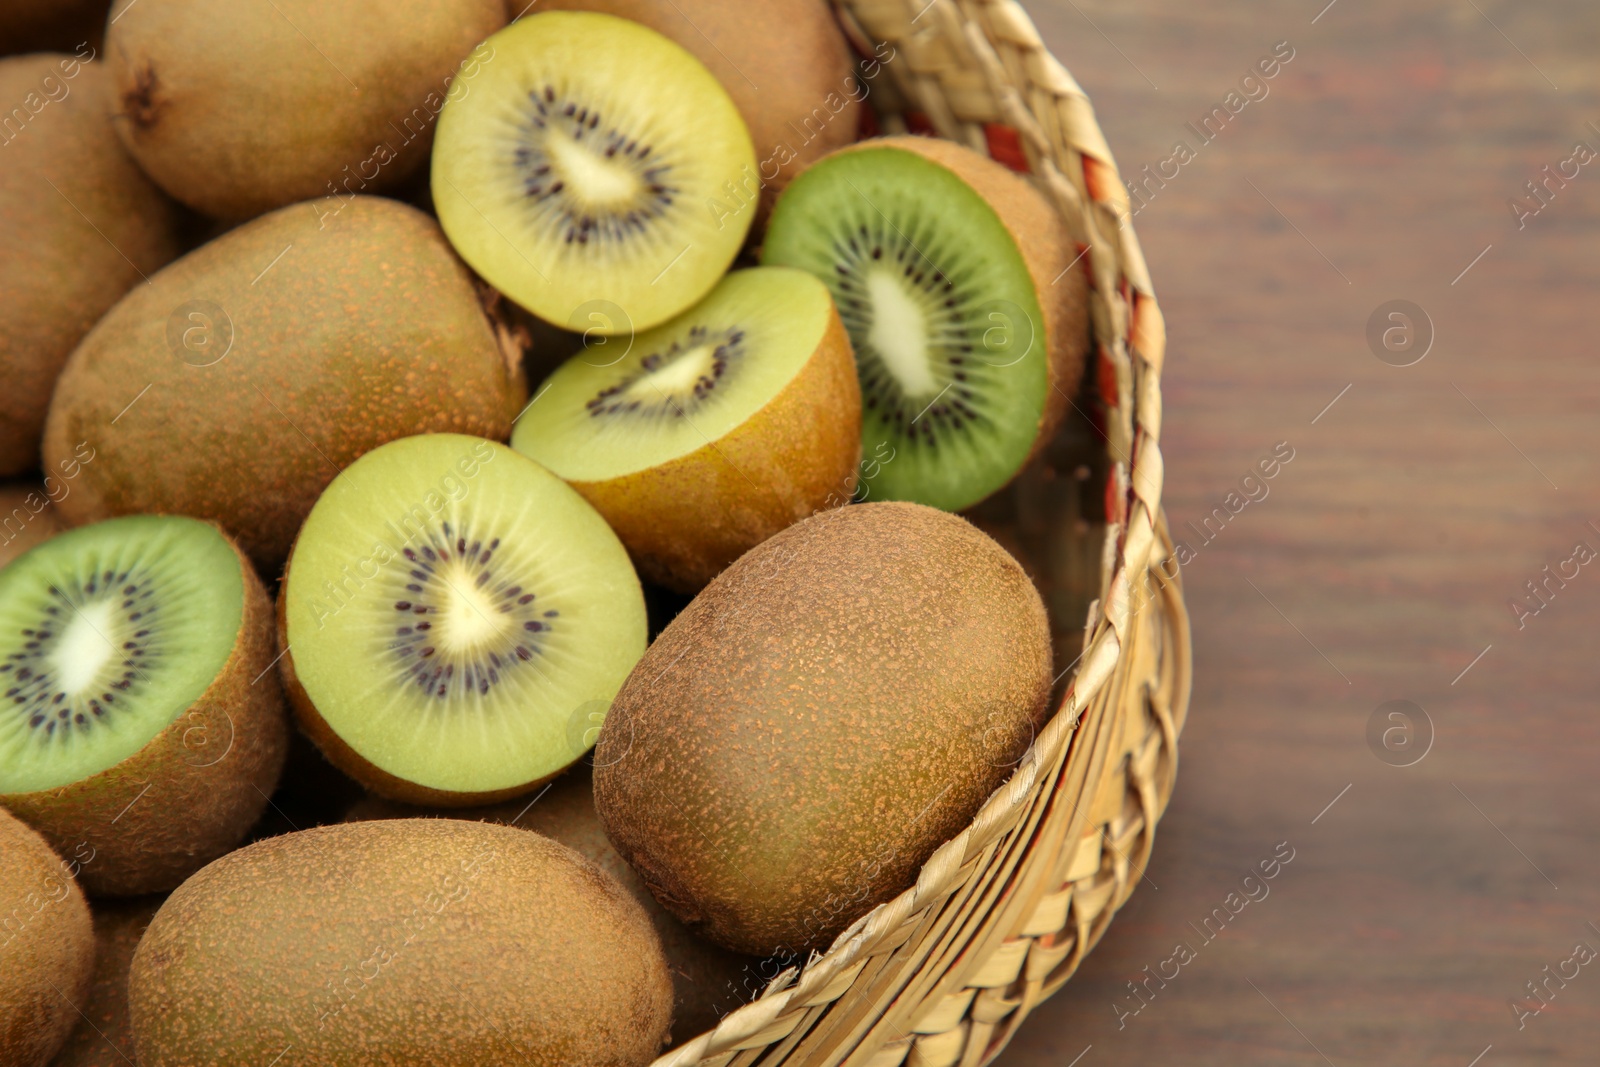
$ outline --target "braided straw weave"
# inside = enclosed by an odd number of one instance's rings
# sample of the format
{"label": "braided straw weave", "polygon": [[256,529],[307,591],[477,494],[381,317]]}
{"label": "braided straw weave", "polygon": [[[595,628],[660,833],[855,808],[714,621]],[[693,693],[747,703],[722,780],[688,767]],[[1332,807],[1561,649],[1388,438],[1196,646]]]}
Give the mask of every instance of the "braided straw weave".
{"label": "braided straw weave", "polygon": [[1097,593],[1088,608],[1082,653],[1060,706],[1016,768],[963,832],[940,847],[925,864],[915,886],[858,920],[823,954],[777,975],[757,998],[657,1060],[654,1067],[749,1065],[974,1067],[992,1061],[1028,1012],[1070,977],[1140,878],[1174,781],[1177,739],[1190,696],[1189,632],[1171,542],[1159,506],[1164,471],[1159,446],[1164,325],[1127,212],[1127,196],[1084,91],[1044,46],[1029,17],[1014,0],[834,0],[847,35],[861,54],[885,57],[868,99],[883,131],[928,133],[962,142],[1026,174],[1051,198],[1088,257],[1107,478],[1105,532]]}

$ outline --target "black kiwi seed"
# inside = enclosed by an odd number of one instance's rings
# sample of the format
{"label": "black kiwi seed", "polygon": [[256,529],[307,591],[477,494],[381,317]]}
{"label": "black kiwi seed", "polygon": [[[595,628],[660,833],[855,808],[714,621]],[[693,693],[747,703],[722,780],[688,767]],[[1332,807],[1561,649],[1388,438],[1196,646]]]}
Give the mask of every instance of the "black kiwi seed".
{"label": "black kiwi seed", "polygon": [[[131,571],[108,571],[49,587],[53,603],[40,605],[40,622],[19,632],[30,639],[0,663],[0,676],[10,675],[4,695],[37,736],[52,738],[58,728],[91,729],[91,719],[102,719],[120,706],[118,694],[125,700],[138,695],[139,684],[148,680],[134,661],[154,650],[157,654],[142,662],[144,668],[159,669],[160,604],[151,577]],[[138,630],[122,642],[120,663],[107,662],[92,683],[73,694],[63,690],[51,656],[76,616],[86,608],[111,600],[121,618],[112,622],[112,630],[124,633],[128,621],[145,619]]]}
{"label": "black kiwi seed", "polygon": [[[600,391],[584,405],[594,418],[625,414],[629,416],[684,418],[707,400],[730,370],[746,357],[745,334],[740,327],[729,327],[716,332],[697,324],[681,339],[674,340],[664,351],[653,352],[642,359],[633,373]],[[640,400],[630,394],[630,387],[640,380],[670,364],[686,352],[713,345],[712,359],[708,371],[697,378],[687,395],[657,393],[650,399]]]}
{"label": "black kiwi seed", "polygon": [[[560,612],[540,605],[537,594],[496,573],[492,559],[501,542],[498,538],[486,541],[446,521],[428,534],[428,542],[416,548],[406,547],[402,554],[412,566],[385,570],[393,586],[390,599],[397,617],[388,647],[405,684],[416,686],[426,697],[446,703],[473,693],[486,694],[512,671],[525,668],[541,654],[546,637],[553,629]],[[481,648],[470,654],[442,652],[431,621],[456,593],[442,570],[453,562],[471,571],[473,587],[486,591],[494,609],[513,623],[496,647]]]}
{"label": "black kiwi seed", "polygon": [[[672,164],[660,158],[650,159],[653,145],[640,143],[608,125],[602,129],[599,111],[563,99],[547,84],[542,91],[529,92],[524,136],[527,142],[516,149],[514,159],[522,178],[524,193],[536,209],[536,224],[551,231],[569,245],[625,241],[645,232],[651,220],[662,217],[680,190],[672,182]],[[547,149],[551,138],[569,138],[610,159],[632,167],[646,193],[639,202],[623,209],[598,211],[559,195],[566,189],[564,180],[553,174],[553,161]]]}
{"label": "black kiwi seed", "polygon": [[[909,236],[927,230],[914,222],[896,226],[881,216],[847,224],[844,235],[831,243],[837,277],[832,287],[843,323],[854,340],[865,409],[879,421],[899,432],[909,445],[937,448],[944,434],[988,421],[967,359],[981,341],[985,322],[969,324],[962,310],[976,299],[957,278],[947,274],[922,249],[928,238],[920,243]],[[943,389],[936,397],[910,397],[869,340],[872,321],[872,303],[866,285],[866,275],[887,259],[898,266],[898,274],[914,288],[926,316],[934,376]]]}

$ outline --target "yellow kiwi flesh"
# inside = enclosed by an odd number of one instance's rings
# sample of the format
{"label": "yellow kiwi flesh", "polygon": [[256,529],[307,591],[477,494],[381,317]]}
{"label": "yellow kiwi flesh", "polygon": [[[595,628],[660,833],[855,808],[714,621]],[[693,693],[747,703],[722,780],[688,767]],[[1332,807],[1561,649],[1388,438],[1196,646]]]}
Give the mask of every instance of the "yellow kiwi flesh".
{"label": "yellow kiwi flesh", "polygon": [[578,493],[542,466],[502,445],[462,435],[429,433],[391,442],[363,456],[336,479],[313,508],[295,544],[279,596],[280,671],[301,725],[332,763],[376,793],[407,802],[452,806],[478,805],[530,792],[578,760],[592,744],[591,721],[604,712],[646,646],[648,618],[638,578],[622,544],[600,516]]}
{"label": "yellow kiwi flesh", "polygon": [[734,950],[764,955],[824,948],[857,917],[910,886],[933,849],[965,827],[985,799],[1011,772],[1043,717],[1051,679],[1051,640],[1042,602],[1019,565],[988,537],[961,518],[919,505],[886,501],[821,512],[772,537],[725,570],[659,635],[614,702],[595,749],[595,801],[608,835],[665,907],[692,929]]}
{"label": "yellow kiwi flesh", "polygon": [[518,352],[503,348],[469,272],[450,250],[433,219],[393,200],[360,196],[324,226],[312,204],[292,205],[235,229],[184,257],[126,296],[87,336],[63,370],[47,421],[44,450],[47,467],[72,454],[79,442],[102,443],[60,508],[75,523],[135,512],[173,512],[215,521],[237,539],[266,573],[276,574],[302,521],[324,487],[349,463],[386,440],[431,431],[454,431],[503,439],[526,398]]}
{"label": "yellow kiwi flesh", "polygon": [[442,113],[431,165],[431,191],[440,222],[458,252],[489,282],[526,310],[561,328],[622,333],[654,327],[692,305],[712,288],[736,257],[754,213],[718,214],[706,205],[754,167],[754,151],[747,128],[728,94],[701,62],[679,45],[638,23],[597,13],[549,11],[523,17],[485,42],[496,58],[484,65],[471,94],[452,98]]}
{"label": "yellow kiwi flesh", "polygon": [[73,866],[59,858],[38,834],[0,807],[0,913],[5,919],[0,937],[0,1064],[44,1065],[63,1044],[79,1017],[73,1006],[82,1004],[90,983],[94,958],[94,938],[89,909],[73,877]]}
{"label": "yellow kiwi flesh", "polygon": [[0,60],[0,99],[7,109],[0,133],[0,233],[6,235],[0,257],[0,288],[8,302],[0,326],[0,478],[37,466],[45,414],[56,379],[72,350],[102,314],[128,290],[179,254],[176,206],[134,165],[114,132],[109,78],[102,63],[83,62],[78,55],[42,54]]}
{"label": "yellow kiwi flesh", "polygon": [[122,5],[106,36],[106,55],[116,84],[118,131],[140,165],[169,193],[207,215],[239,221],[296,201],[312,201],[321,215],[335,217],[354,194],[384,192],[424,163],[444,100],[467,94],[482,66],[494,58],[473,49],[505,22],[500,0],[342,0],[338,3],[298,0],[243,5],[221,0],[140,0]]}
{"label": "yellow kiwi flesh", "polygon": [[604,516],[626,545],[643,577],[679,592],[695,593],[737,557],[786,526],[819,510],[844,504],[854,492],[861,430],[860,390],[849,340],[826,287],[803,271],[786,268],[755,268],[732,272],[699,304],[661,326],[624,341],[614,339],[574,356],[546,381],[513,432],[512,445],[568,481]]}
{"label": "yellow kiwi flesh", "polygon": [[760,961],[722,948],[694,935],[661,906],[635,871],[619,855],[606,836],[594,807],[591,769],[581,762],[541,791],[512,801],[466,809],[428,809],[370,797],[356,803],[346,815],[345,821],[431,817],[470,819],[515,827],[544,835],[581,853],[623,886],[645,910],[656,930],[672,976],[674,991],[673,1031],[675,1044],[714,1028],[723,1014],[756,997],[768,975],[759,970]]}
{"label": "yellow kiwi flesh", "polygon": [[[636,21],[673,40],[699,59],[727,90],[749,128],[756,153],[756,168],[719,192],[710,209],[723,218],[756,209],[758,232],[776,197],[796,174],[820,157],[857,139],[861,104],[871,86],[857,79],[851,50],[826,0],[767,0],[753,4],[745,0],[545,0],[536,10],[580,10],[606,13]],[[518,11],[527,4],[509,0]]]}
{"label": "yellow kiwi flesh", "polygon": [[128,991],[140,1067],[207,1067],[219,1063],[270,1064],[290,1047],[296,1062],[360,1067],[410,1064],[446,1067],[508,1062],[543,1067],[643,1067],[658,1053],[667,1033],[673,991],[657,938],[643,910],[615,881],[577,853],[540,835],[480,822],[443,819],[407,819],[323,827],[264,840],[216,861],[172,894],[147,931],[134,957]]}

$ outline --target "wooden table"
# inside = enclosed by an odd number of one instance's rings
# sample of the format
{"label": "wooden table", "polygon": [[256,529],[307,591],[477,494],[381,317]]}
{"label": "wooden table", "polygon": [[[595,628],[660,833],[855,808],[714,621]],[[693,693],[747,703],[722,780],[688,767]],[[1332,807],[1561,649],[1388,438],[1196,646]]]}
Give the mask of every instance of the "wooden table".
{"label": "wooden table", "polygon": [[[1600,1063],[1600,961],[1579,962],[1600,947],[1600,716],[1600,566],[1583,563],[1600,545],[1600,370],[1593,313],[1600,308],[1600,163],[1568,162],[1600,148],[1600,11],[1576,0],[1521,6],[1504,0],[1324,1],[1031,0],[1028,5],[1053,49],[1090,93],[1125,176],[1161,165],[1251,68],[1285,40],[1294,58],[1149,198],[1136,221],[1169,324],[1164,435],[1167,516],[1198,554],[1183,572],[1195,628],[1196,681],[1177,785],[1145,880],[1073,982],[1031,1016],[1000,1063],[1021,1065],[1508,1065]],[[1295,452],[1269,489],[1205,543],[1191,531],[1279,441]],[[1195,929],[1281,841],[1295,858],[1209,943]],[[1434,337],[1422,360],[1424,319],[1408,354],[1368,345],[1368,318],[1392,299],[1421,307]],[[1407,736],[1403,720],[1368,722],[1390,700],[1414,701],[1432,724]],[[1194,957],[1138,1000],[1127,983],[1164,968],[1181,940]],[[1527,983],[1542,981],[1547,1004],[1536,1015]],[[1538,202],[1523,185],[1556,173]]]}

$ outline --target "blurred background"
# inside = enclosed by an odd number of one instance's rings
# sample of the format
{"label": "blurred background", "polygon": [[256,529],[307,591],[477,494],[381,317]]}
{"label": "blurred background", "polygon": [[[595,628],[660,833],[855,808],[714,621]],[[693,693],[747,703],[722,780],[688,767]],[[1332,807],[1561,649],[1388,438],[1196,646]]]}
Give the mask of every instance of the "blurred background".
{"label": "blurred background", "polygon": [[[1168,323],[1163,444],[1168,522],[1196,554],[1182,573],[1194,626],[1196,678],[1173,803],[1160,825],[1148,876],[1074,979],[1030,1017],[1000,1062],[1014,1067],[1122,1064],[1424,1065],[1595,1064],[1600,1043],[1600,790],[1595,705],[1600,674],[1600,494],[1600,365],[1595,358],[1600,204],[1600,8],[1570,0],[1525,5],[1498,0],[1216,2],[1024,0],[1050,46],[1089,93],[1124,176],[1141,184],[1135,221]],[[1236,515],[1223,502],[1284,441],[1294,458]],[[1247,897],[1240,878],[1287,854],[1275,877]],[[1276,52],[1281,69],[1264,80],[1255,65]]]}

